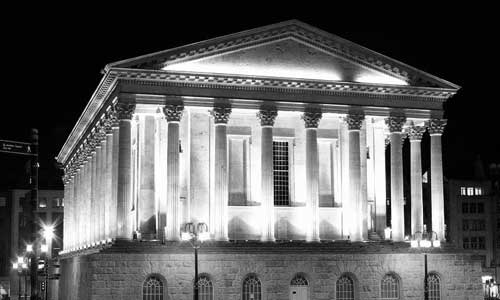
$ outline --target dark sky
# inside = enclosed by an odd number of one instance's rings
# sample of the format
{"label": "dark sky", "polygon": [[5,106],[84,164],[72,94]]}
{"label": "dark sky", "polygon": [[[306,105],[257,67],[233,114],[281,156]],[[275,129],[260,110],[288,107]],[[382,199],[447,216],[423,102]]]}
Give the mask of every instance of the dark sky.
{"label": "dark sky", "polygon": [[[3,18],[2,25],[3,78],[0,126],[0,139],[28,140],[29,128],[36,127],[40,132],[40,186],[60,184],[53,160],[69,134],[101,78],[100,71],[107,63],[198,41],[295,18],[462,86],[458,94],[447,103],[445,112],[449,124],[443,138],[444,170],[447,177],[470,177],[474,158],[480,154],[485,162],[500,162],[500,137],[496,104],[499,100],[497,93],[498,47],[495,43],[499,36],[492,9],[471,7],[437,8],[433,6],[416,8],[405,7],[398,11],[375,8],[360,12],[361,4],[348,8],[313,6],[309,8],[295,11],[276,11],[259,5],[257,10],[243,7],[227,7],[227,12],[189,8],[155,7],[140,9],[133,7],[129,11],[105,10],[100,7],[87,8],[73,7],[61,12],[61,7],[34,7],[2,12],[12,18]],[[23,181],[23,158],[0,154],[0,187]]]}

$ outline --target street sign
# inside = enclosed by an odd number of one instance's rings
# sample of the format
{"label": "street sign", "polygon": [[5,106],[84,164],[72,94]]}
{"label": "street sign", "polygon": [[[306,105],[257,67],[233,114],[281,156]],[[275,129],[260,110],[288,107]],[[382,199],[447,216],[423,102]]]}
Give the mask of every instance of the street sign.
{"label": "street sign", "polygon": [[0,140],[0,152],[16,154],[35,156],[38,154],[34,153],[33,154],[32,144],[30,143],[15,141],[4,140]]}

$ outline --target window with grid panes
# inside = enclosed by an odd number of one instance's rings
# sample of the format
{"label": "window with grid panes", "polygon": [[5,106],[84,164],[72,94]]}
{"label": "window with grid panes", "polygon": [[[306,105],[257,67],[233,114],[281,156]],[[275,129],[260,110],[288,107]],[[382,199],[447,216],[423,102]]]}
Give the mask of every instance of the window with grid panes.
{"label": "window with grid panes", "polygon": [[274,193],[274,205],[279,206],[290,206],[290,198],[289,185],[290,179],[289,156],[289,141],[273,141],[273,171]]}
{"label": "window with grid panes", "polygon": [[399,281],[397,277],[393,274],[389,274],[385,275],[381,282],[381,299],[399,299]]}
{"label": "window with grid panes", "polygon": [[158,278],[154,276],[151,276],[144,281],[143,286],[143,300],[163,300],[164,298],[164,289],[163,282]]}
{"label": "window with grid panes", "polygon": [[354,300],[354,282],[352,278],[346,275],[343,275],[337,280],[336,285],[336,299],[339,300]]}
{"label": "window with grid panes", "polygon": [[440,279],[438,275],[434,273],[430,273],[427,278],[428,290],[428,299],[431,300],[439,300],[441,299],[440,286]]}

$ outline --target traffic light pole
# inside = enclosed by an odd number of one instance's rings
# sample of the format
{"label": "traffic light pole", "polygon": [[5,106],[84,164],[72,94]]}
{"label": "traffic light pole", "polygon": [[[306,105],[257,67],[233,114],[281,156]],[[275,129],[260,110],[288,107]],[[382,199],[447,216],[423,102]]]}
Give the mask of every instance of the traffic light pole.
{"label": "traffic light pole", "polygon": [[[31,193],[30,205],[31,209],[29,218],[32,244],[36,246],[37,230],[34,216],[37,205],[38,199],[38,164],[39,166],[38,157],[38,130],[32,127],[30,141],[31,139],[31,150],[34,155],[30,157],[30,181]],[[37,275],[38,262],[35,255],[33,261],[32,259],[30,269],[31,299],[34,300],[38,298],[38,273]]]}

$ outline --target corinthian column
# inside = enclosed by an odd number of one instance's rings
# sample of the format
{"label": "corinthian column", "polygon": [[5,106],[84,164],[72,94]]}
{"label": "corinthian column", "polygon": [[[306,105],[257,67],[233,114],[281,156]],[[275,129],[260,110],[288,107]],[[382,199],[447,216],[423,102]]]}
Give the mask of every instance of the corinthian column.
{"label": "corinthian column", "polygon": [[129,216],[132,200],[132,180],[131,173],[132,169],[131,156],[131,120],[135,110],[135,104],[127,103],[118,103],[116,107],[117,111],[117,117],[119,121],[118,162],[117,198],[117,217],[116,221],[117,229],[116,237],[122,239],[132,239],[132,225]]}
{"label": "corinthian column", "polygon": [[410,150],[411,154],[411,164],[410,168],[411,174],[411,234],[418,232],[423,232],[423,209],[422,186],[422,178],[421,155],[421,141],[425,128],[421,126],[413,126],[409,128],[409,136],[411,148]]}
{"label": "corinthian column", "polygon": [[395,241],[404,241],[404,211],[403,170],[402,147],[402,127],[406,121],[406,118],[401,116],[394,116],[386,119],[386,124],[388,125],[390,133],[391,157],[391,216],[392,238]]}
{"label": "corinthian column", "polygon": [[165,229],[166,236],[166,240],[178,241],[180,237],[180,206],[179,171],[179,125],[183,110],[183,105],[166,105],[164,108],[164,113],[166,117],[168,137],[167,138],[167,215],[166,217],[167,225]]}
{"label": "corinthian column", "polygon": [[231,112],[231,108],[221,107],[214,107],[211,113],[214,119],[215,129],[215,187],[214,191],[215,203],[215,229],[214,227],[215,240],[220,241],[228,241],[228,168],[227,137],[227,123]]}
{"label": "corinthian column", "polygon": [[446,125],[446,119],[431,119],[428,125],[428,128],[431,140],[431,196],[432,230],[436,232],[439,240],[445,240],[444,208],[443,178],[442,163],[442,156],[441,137]]}
{"label": "corinthian column", "polygon": [[148,115],[141,119],[140,142],[139,152],[140,158],[139,200],[139,227],[141,234],[141,238],[144,240],[153,240],[156,236],[156,226],[155,203],[155,163],[155,133],[156,121],[154,116]]}
{"label": "corinthian column", "polygon": [[310,223],[308,224],[307,241],[320,242],[319,217],[319,167],[318,154],[317,131],[319,122],[322,116],[321,112],[306,112],[301,116],[305,123],[306,133],[306,202],[310,215]]}
{"label": "corinthian column", "polygon": [[363,217],[361,211],[362,207],[361,202],[361,168],[360,145],[360,131],[365,116],[361,114],[349,114],[345,120],[348,126],[349,140],[349,200],[346,208],[347,212],[347,216],[343,216],[351,220],[349,229],[351,241],[362,241],[362,230],[361,221]]}
{"label": "corinthian column", "polygon": [[274,228],[274,190],[273,167],[273,127],[275,119],[277,115],[277,110],[270,108],[272,109],[262,109],[257,113],[257,117],[260,119],[261,125],[261,198],[263,219],[261,241],[275,241]]}

